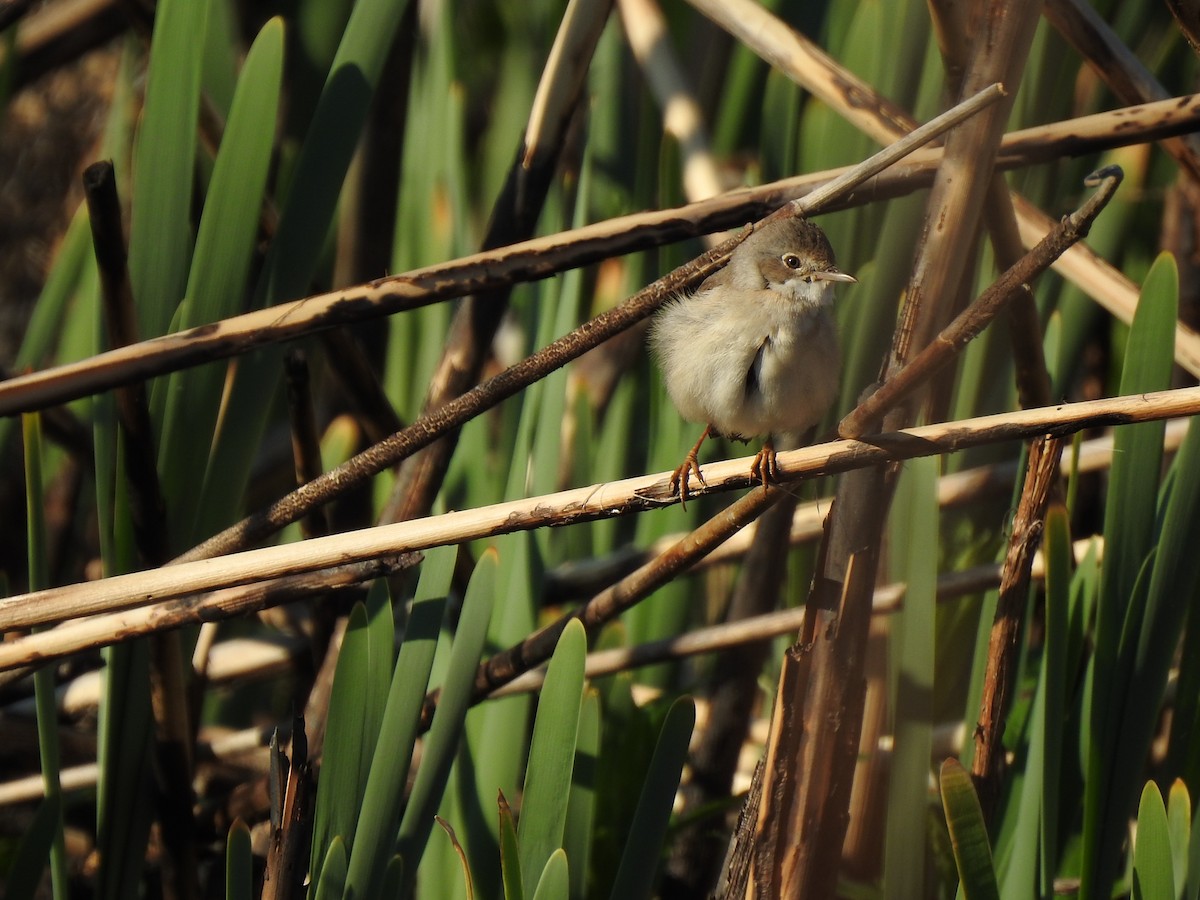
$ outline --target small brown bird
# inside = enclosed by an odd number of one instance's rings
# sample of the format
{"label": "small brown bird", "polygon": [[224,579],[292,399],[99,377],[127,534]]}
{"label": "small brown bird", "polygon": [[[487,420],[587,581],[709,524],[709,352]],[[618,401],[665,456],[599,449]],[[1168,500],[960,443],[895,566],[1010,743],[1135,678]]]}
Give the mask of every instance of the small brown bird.
{"label": "small brown bird", "polygon": [[671,478],[671,487],[686,503],[691,472],[705,485],[696,456],[706,437],[722,435],[742,441],[757,435],[767,436],[750,472],[766,486],[778,474],[772,435],[786,435],[793,441],[819,421],[837,397],[840,357],[832,306],[834,282],[853,283],[856,279],[837,270],[830,242],[820,227],[802,218],[784,218],[761,227],[734,250],[726,267],[706,279],[694,294],[673,299],[655,318],[650,333],[651,345],[672,401],[685,419],[707,425],[703,434]]}

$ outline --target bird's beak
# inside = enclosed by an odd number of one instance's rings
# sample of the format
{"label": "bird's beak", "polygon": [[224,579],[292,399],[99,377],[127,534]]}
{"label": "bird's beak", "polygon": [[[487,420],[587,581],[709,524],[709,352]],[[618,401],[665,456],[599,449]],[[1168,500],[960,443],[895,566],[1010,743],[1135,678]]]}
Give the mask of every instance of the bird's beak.
{"label": "bird's beak", "polygon": [[857,283],[857,279],[849,274],[836,271],[823,271],[813,273],[811,277],[815,280],[848,283]]}

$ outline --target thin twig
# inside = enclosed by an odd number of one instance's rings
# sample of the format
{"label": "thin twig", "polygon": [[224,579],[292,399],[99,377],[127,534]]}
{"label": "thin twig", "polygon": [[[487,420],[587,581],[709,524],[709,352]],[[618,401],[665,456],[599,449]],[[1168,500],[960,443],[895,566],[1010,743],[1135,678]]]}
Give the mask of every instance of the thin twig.
{"label": "thin twig", "polygon": [[[1119,270],[1101,258],[1087,244],[1079,243],[1068,249],[1052,267],[1055,271],[1072,282],[1118,319],[1127,324],[1132,322],[1140,292],[1140,288]],[[1200,334],[1180,322],[1176,324],[1174,351],[1176,362],[1195,377],[1200,378]],[[1050,230],[1041,228],[1023,214],[1018,221],[1024,243],[1031,246],[1041,239]],[[1017,208],[1027,212],[1036,209],[1027,201],[1019,199],[1015,201]]]}

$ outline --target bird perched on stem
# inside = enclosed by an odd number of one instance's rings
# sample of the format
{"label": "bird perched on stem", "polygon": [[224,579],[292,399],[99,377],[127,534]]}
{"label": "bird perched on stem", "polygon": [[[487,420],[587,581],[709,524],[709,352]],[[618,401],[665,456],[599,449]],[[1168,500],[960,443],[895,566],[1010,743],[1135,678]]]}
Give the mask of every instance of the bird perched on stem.
{"label": "bird perched on stem", "polygon": [[685,419],[707,425],[702,435],[672,476],[670,487],[686,503],[691,472],[706,487],[698,462],[698,452],[706,437],[723,435],[741,441],[757,435],[767,436],[750,472],[765,486],[778,475],[773,435],[787,436],[793,440],[818,423],[837,396],[840,356],[832,308],[834,283],[854,283],[856,279],[837,270],[833,251],[823,230],[806,219],[791,217],[772,220],[750,235],[733,252],[726,266],[706,279],[694,294],[678,297],[658,312],[650,332],[650,342],[672,401]]}

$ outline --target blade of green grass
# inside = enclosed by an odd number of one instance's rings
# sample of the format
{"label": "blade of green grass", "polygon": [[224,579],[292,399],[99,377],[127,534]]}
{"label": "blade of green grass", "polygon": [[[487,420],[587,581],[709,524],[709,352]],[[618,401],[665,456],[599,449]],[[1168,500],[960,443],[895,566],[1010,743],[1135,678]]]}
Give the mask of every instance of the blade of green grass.
{"label": "blade of green grass", "polygon": [[450,546],[433,549],[427,554],[414,597],[407,627],[395,667],[375,753],[367,780],[359,822],[351,851],[347,875],[347,887],[357,897],[375,896],[393,857],[395,840],[403,808],[404,790],[445,605],[453,574],[458,548]]}
{"label": "blade of green grass", "polygon": [[551,855],[562,846],[567,814],[567,803],[572,777],[582,698],[587,640],[583,625],[577,620],[572,620],[561,635],[550,663],[539,701],[529,752],[518,831],[522,870],[527,894],[533,889],[532,873],[543,871]]}
{"label": "blade of green grass", "polygon": [[1183,781],[1177,778],[1173,782],[1169,791],[1167,803],[1167,815],[1172,859],[1173,881],[1178,896],[1183,896],[1188,880],[1188,856],[1191,840],[1192,807],[1189,794]]}
{"label": "blade of green grass", "polygon": [[422,759],[399,830],[397,850],[405,862],[407,890],[411,888],[433,824],[433,816],[442,795],[462,732],[463,722],[470,700],[476,667],[482,653],[495,600],[497,554],[490,549],[479,558],[467,590],[437,709],[424,744]]}
{"label": "blade of green grass", "polygon": [[625,847],[610,895],[615,900],[631,900],[652,895],[653,879],[659,863],[672,807],[695,722],[695,706],[691,698],[681,698],[672,704],[663,725],[643,786],[636,813],[626,836]]}
{"label": "blade of green grass", "polygon": [[268,305],[305,294],[329,230],[342,186],[387,55],[408,0],[363,0],[354,5],[320,97],[283,206],[276,235],[269,250],[263,277],[263,300]]}
{"label": "blade of green grass", "polygon": [[1175,900],[1175,891],[1173,881],[1172,855],[1166,810],[1161,793],[1153,780],[1144,785],[1138,810],[1137,831],[1134,845],[1133,900]]}
{"label": "blade of green grass", "polygon": [[[287,188],[278,224],[255,293],[255,305],[270,305],[303,295],[311,289],[336,212],[337,200],[366,119],[372,94],[407,3],[390,0],[365,0],[354,5]],[[227,403],[227,423],[215,441],[202,489],[214,509],[233,510],[241,498],[249,476],[249,462],[260,443],[279,384],[281,349],[272,348],[242,357]],[[223,523],[200,526],[207,533]]]}
{"label": "blade of green grass", "polygon": [[[264,25],[248,54],[240,76],[205,201],[183,303],[172,324],[177,330],[219,320],[241,311],[256,243],[261,211],[273,149],[283,70],[284,30],[281,18],[274,18]],[[227,365],[216,363],[172,374],[167,380],[160,403],[163,414],[159,452],[162,482],[173,521],[186,527],[172,536],[178,550],[191,545],[228,518],[234,510],[222,509],[200,513],[201,504],[215,495],[196,490],[195,474],[204,471],[211,443],[196,437],[216,434]],[[200,515],[209,526],[193,524]],[[242,465],[249,468],[251,453]]]}
{"label": "blade of green grass", "polygon": [[241,819],[237,819],[229,828],[226,844],[225,893],[226,900],[251,900],[253,893],[253,859],[249,829]]}
{"label": "blade of green grass", "polygon": [[957,760],[947,759],[941,765],[940,780],[942,800],[960,881],[960,893],[968,900],[1000,900],[986,827],[970,775]]}
{"label": "blade of green grass", "polygon": [[533,900],[566,900],[569,896],[570,877],[567,856],[561,848],[554,851],[546,863],[533,893]]}
{"label": "blade of green grass", "polygon": [[[65,900],[69,893],[69,886],[62,806],[57,706],[54,669],[43,665],[33,672],[39,755],[44,795],[51,809],[57,813],[49,848],[49,858],[53,896],[58,900]],[[43,483],[43,453],[40,415],[36,413],[22,414],[26,491],[26,512],[29,590],[39,590],[49,586]]]}
{"label": "blade of green grass", "polygon": [[502,792],[498,792],[498,806],[501,864],[503,889],[506,900],[524,900],[524,895],[519,848],[514,818],[510,807]]}
{"label": "blade of green grass", "polygon": [[[107,647],[102,652],[105,663],[102,692],[98,710],[97,757],[98,769],[96,820],[98,857],[97,895],[105,900],[119,900],[139,893],[145,865],[145,849],[154,813],[151,754],[152,728],[149,645],[145,640]],[[122,442],[116,426],[115,398],[110,394],[91,399],[96,481],[96,513],[104,575],[134,571],[137,558],[134,545],[126,479],[117,472],[124,472]],[[94,350],[99,350],[99,328],[93,328]],[[93,302],[92,318],[98,325],[99,311]],[[94,280],[94,257],[91,266]]]}
{"label": "blade of green grass", "polygon": [[191,208],[200,94],[200,77],[209,3],[204,0],[165,0],[156,6],[144,110],[136,144],[129,249],[129,279],[138,308],[140,333],[144,338],[164,334],[184,293],[192,245]]}
{"label": "blade of green grass", "polygon": [[[1147,696],[1142,682],[1133,693],[1136,659],[1143,637],[1143,608],[1135,602],[1141,579],[1149,581],[1143,567],[1156,542],[1158,481],[1162,456],[1163,423],[1146,423],[1117,429],[1105,517],[1105,560],[1102,568],[1092,673],[1091,735],[1085,804],[1084,851],[1081,891],[1083,897],[1104,896],[1117,873],[1127,817],[1139,782],[1140,762],[1124,769],[1148,747],[1159,696]],[[1178,277],[1173,257],[1163,254],[1146,278],[1130,333],[1120,391],[1129,394],[1165,389],[1169,385],[1178,297]],[[1139,593],[1147,598],[1150,584],[1142,582]]]}
{"label": "blade of green grass", "polygon": [[[81,205],[73,217],[28,321],[22,341],[12,366],[15,373],[44,366],[50,361],[66,319],[70,314],[72,301],[76,296],[88,265],[94,267],[94,257],[91,247],[91,234],[85,205]],[[18,420],[14,417],[0,418],[0,448],[6,446],[12,430]]]}
{"label": "blade of green grass", "polygon": [[331,840],[321,864],[319,877],[314,873],[310,895],[314,900],[342,900],[344,894],[348,860],[344,837],[338,835]]}
{"label": "blade of green grass", "polygon": [[[1071,587],[1071,547],[1068,512],[1062,505],[1052,505],[1047,513],[1043,552],[1046,563],[1045,636],[1042,670],[1044,698],[1041,732],[1043,761],[1040,836],[1040,869],[1038,888],[1040,895],[1047,896],[1052,892],[1059,851],[1059,799],[1061,770],[1064,753],[1064,730],[1068,711],[1067,676],[1069,671]],[[1082,627],[1077,637],[1082,638]]]}
{"label": "blade of green grass", "polygon": [[34,900],[38,895],[38,889],[55,841],[61,836],[62,808],[61,796],[45,797],[28,824],[12,857],[4,880],[6,900]]}
{"label": "blade of green grass", "polygon": [[322,864],[335,838],[342,838],[345,850],[353,846],[356,828],[394,667],[392,615],[385,582],[379,579],[369,592],[366,605],[356,604],[352,611],[337,663],[330,699],[323,762],[319,777],[314,818],[311,865],[313,883],[320,881]]}
{"label": "blade of green grass", "polygon": [[588,895],[588,875],[591,863],[591,848],[595,838],[594,821],[599,798],[596,781],[598,758],[601,751],[600,737],[601,721],[600,698],[595,688],[585,688],[580,717],[572,779],[567,807],[567,817],[563,842],[569,860],[573,861],[571,867],[571,896],[580,900]]}
{"label": "blade of green grass", "polygon": [[457,869],[444,881],[438,886],[441,892],[464,897],[464,900],[473,900],[474,896],[473,881],[471,875],[470,866],[462,846],[449,822],[440,816],[436,816],[435,820],[445,833],[447,842],[451,847]]}
{"label": "blade of green grass", "polygon": [[885,843],[884,882],[888,892],[896,896],[925,895],[925,831],[911,826],[926,815],[932,738],[936,636],[936,591],[939,526],[937,484],[940,467],[938,458],[931,457],[914,466],[904,466],[893,503],[890,531],[894,579],[908,583],[903,608],[893,619],[891,658],[895,660],[892,677],[895,740],[890,769]]}
{"label": "blade of green grass", "polygon": [[[501,880],[497,822],[491,814],[491,798],[500,790],[507,796],[519,796],[520,781],[526,758],[534,697],[526,695],[498,699],[471,709],[466,720],[467,743],[471,763],[468,789],[460,797],[458,832],[473,862],[475,875],[480,886],[497,884]],[[496,611],[488,630],[488,645],[494,647],[512,646],[536,628],[536,598],[540,590],[542,567],[535,537],[526,533],[507,535],[498,539],[499,565],[496,577],[505,601]],[[509,478],[510,484],[518,475],[519,463],[514,462]],[[525,460],[525,454],[518,452],[514,459]],[[525,446],[519,437],[517,446]],[[528,417],[522,414],[522,425]]]}

